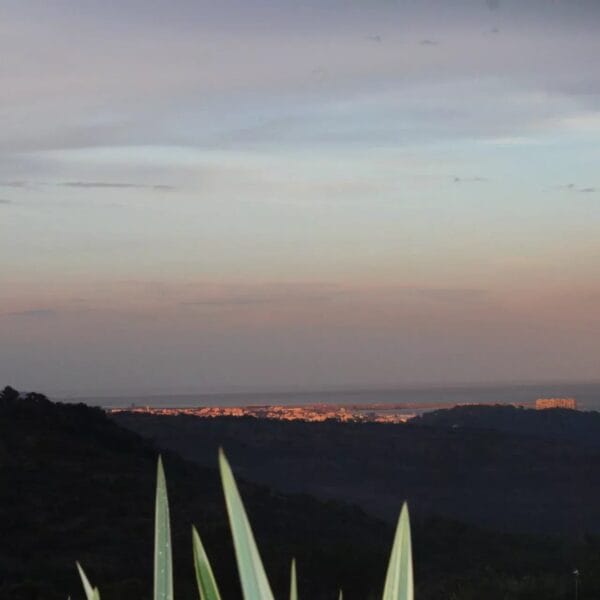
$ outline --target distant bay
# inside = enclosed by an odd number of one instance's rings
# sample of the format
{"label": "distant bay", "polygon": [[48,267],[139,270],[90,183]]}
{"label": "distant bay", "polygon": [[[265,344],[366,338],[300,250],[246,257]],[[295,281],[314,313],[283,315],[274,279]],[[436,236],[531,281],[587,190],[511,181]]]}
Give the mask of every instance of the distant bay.
{"label": "distant bay", "polygon": [[86,396],[56,397],[52,399],[68,402],[83,402],[89,405],[111,408],[137,406],[164,407],[278,405],[286,406],[316,404],[356,405],[405,404],[407,408],[439,408],[461,404],[513,404],[533,406],[538,397],[575,397],[581,410],[600,410],[600,383],[566,383],[507,385],[483,385],[403,387],[395,389],[359,389],[351,390],[299,391],[234,393],[162,394],[108,396]]}

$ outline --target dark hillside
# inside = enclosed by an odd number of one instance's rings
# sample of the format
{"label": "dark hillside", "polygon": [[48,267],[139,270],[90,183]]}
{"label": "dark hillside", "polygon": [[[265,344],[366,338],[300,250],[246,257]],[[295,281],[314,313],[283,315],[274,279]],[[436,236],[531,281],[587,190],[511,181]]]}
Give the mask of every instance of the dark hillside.
{"label": "dark hillside", "polygon": [[485,429],[514,434],[526,435],[559,442],[583,445],[600,451],[600,412],[562,409],[536,410],[504,405],[487,406],[483,405],[464,405],[447,409],[428,412],[413,420],[411,424],[450,428]]}
{"label": "dark hillside", "polygon": [[415,515],[440,516],[503,531],[568,535],[578,540],[586,533],[600,533],[600,451],[572,440],[562,441],[481,428],[402,424],[277,421],[249,418],[226,418],[204,419],[191,416],[160,416],[120,412],[114,417],[119,423],[200,464],[209,464],[218,446],[223,444],[236,470],[248,479],[268,485],[285,492],[301,492],[324,498],[341,499],[360,505],[367,511],[392,521],[396,518],[399,497],[408,499]]}
{"label": "dark hillside", "polygon": [[[153,533],[153,507],[157,450],[153,445],[107,418],[102,411],[81,405],[52,404],[41,395],[31,395],[24,399],[4,399],[0,404],[0,598],[13,600],[81,598],[74,562],[79,559],[102,590],[104,599],[150,598]],[[241,488],[267,568],[278,591],[286,589],[290,560],[294,555],[299,562],[301,586],[313,597],[332,597],[340,584],[357,597],[367,597],[371,586],[380,587],[392,533],[391,528],[346,505],[320,502],[305,496],[285,496],[255,485],[243,484]],[[237,581],[221,489],[216,471],[191,464],[168,452],[165,459],[173,522],[177,596],[195,598],[191,561],[191,524],[195,522],[205,541],[225,593],[237,595]],[[366,568],[371,575],[367,577],[360,573]]]}
{"label": "dark hillside", "polygon": [[[63,600],[69,593],[74,600],[83,598],[73,562],[80,558],[105,600],[139,600],[151,598],[152,533],[156,447],[107,418],[102,411],[82,406],[51,404],[41,395],[0,399],[0,599],[5,600]],[[414,528],[417,597],[423,600],[468,600],[483,597],[493,600],[532,599],[555,600],[566,598],[572,584],[571,569],[576,564],[582,572],[582,600],[597,598],[600,591],[600,542],[589,536],[576,544],[558,539],[495,533],[445,519],[414,519]],[[301,596],[307,599],[334,598],[339,585],[350,600],[379,598],[391,540],[392,528],[340,502],[322,502],[302,495],[288,496],[248,483],[240,485],[277,598],[286,596],[290,556],[297,557]],[[190,523],[196,523],[206,541],[225,598],[238,598],[237,581],[219,481],[214,469],[191,464],[170,453],[164,454],[172,508],[177,598],[196,598],[191,565]]]}

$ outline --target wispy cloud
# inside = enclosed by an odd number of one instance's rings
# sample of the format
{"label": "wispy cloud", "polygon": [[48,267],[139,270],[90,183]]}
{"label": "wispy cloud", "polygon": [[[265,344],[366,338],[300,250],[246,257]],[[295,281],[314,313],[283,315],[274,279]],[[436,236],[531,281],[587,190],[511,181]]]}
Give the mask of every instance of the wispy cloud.
{"label": "wispy cloud", "polygon": [[474,177],[464,177],[454,176],[453,179],[454,183],[458,183],[479,182],[485,182],[489,181],[486,177],[482,177],[478,176]]}
{"label": "wispy cloud", "polygon": [[597,191],[597,188],[593,187],[581,187],[573,183],[557,186],[557,189],[560,190],[573,192],[580,193],[593,193]]}
{"label": "wispy cloud", "polygon": [[19,188],[21,188],[26,187],[27,183],[26,181],[0,181],[0,187]]}
{"label": "wispy cloud", "polygon": [[18,318],[48,318],[56,316],[58,314],[56,310],[48,308],[41,308],[37,309],[34,309],[4,313],[3,317]]}
{"label": "wispy cloud", "polygon": [[149,184],[130,182],[100,181],[66,181],[55,183],[44,181],[37,181],[16,180],[12,181],[0,181],[0,187],[20,189],[36,186],[51,186],[86,189],[143,189],[159,191],[168,191],[175,190],[176,186],[165,184]]}
{"label": "wispy cloud", "polygon": [[79,181],[68,181],[56,184],[63,187],[93,189],[150,189],[158,191],[167,191],[175,189],[174,186],[162,184],[144,184],[125,182]]}
{"label": "wispy cloud", "polygon": [[429,39],[423,39],[418,43],[423,46],[436,46],[439,44],[437,40]]}
{"label": "wispy cloud", "polygon": [[423,299],[437,302],[450,303],[462,303],[477,302],[487,299],[488,291],[484,289],[474,288],[412,288],[407,291],[412,295],[418,296]]}
{"label": "wispy cloud", "polygon": [[12,201],[11,201],[7,199],[0,198],[0,205],[7,205],[12,204]]}
{"label": "wispy cloud", "polygon": [[221,308],[272,305],[293,305],[332,302],[338,300],[355,305],[367,302],[381,302],[383,298],[394,299],[409,299],[430,303],[450,305],[472,304],[486,301],[490,297],[487,289],[458,287],[453,288],[419,287],[377,287],[371,288],[349,287],[333,284],[292,283],[294,284],[270,284],[246,286],[231,285],[210,287],[199,293],[195,299],[180,303],[185,306]]}
{"label": "wispy cloud", "polygon": [[252,306],[257,305],[279,305],[310,302],[328,302],[342,293],[341,287],[331,284],[291,283],[289,284],[271,284],[244,286],[233,285],[229,286],[219,286],[207,289],[203,295],[193,300],[182,302],[183,306],[214,307],[218,308]]}
{"label": "wispy cloud", "polygon": [[[264,296],[237,296],[210,298],[187,302],[184,302],[183,305],[190,306],[223,307],[237,306],[260,305],[277,303],[281,303],[283,301],[289,301],[288,297],[285,300],[280,297],[271,297],[266,295]],[[307,298],[301,298],[304,300]]]}

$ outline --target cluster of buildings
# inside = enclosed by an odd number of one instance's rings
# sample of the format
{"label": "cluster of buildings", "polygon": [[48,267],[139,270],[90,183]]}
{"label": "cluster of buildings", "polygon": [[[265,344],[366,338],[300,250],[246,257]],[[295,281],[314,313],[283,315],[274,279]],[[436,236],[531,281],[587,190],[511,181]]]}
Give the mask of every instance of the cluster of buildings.
{"label": "cluster of buildings", "polygon": [[[320,404],[290,406],[284,405],[216,406],[184,407],[173,408],[142,406],[132,406],[120,409],[114,408],[111,412],[128,412],[167,416],[185,415],[203,418],[232,417],[248,417],[288,421],[322,422],[328,421],[364,423],[368,422],[379,423],[403,423],[409,420],[427,408],[440,408],[431,406],[416,408],[405,405],[383,404],[348,405]],[[536,410],[554,409],[558,408],[577,410],[577,403],[575,398],[570,397],[564,398],[540,398],[535,401]]]}
{"label": "cluster of buildings", "polygon": [[125,409],[112,409],[112,412],[129,412],[168,416],[186,415],[205,418],[226,417],[249,417],[290,421],[297,420],[301,421],[320,422],[331,420],[342,422],[361,422],[400,423],[405,422],[416,415],[396,407],[376,408],[369,406],[344,406],[324,404],[316,404],[314,405],[293,406],[273,405],[238,407],[200,407],[180,408],[132,407]]}
{"label": "cluster of buildings", "polygon": [[575,398],[571,397],[566,397],[562,398],[557,397],[553,398],[540,398],[536,400],[535,405],[536,410],[540,410],[560,408],[565,409],[577,410],[577,403]]}

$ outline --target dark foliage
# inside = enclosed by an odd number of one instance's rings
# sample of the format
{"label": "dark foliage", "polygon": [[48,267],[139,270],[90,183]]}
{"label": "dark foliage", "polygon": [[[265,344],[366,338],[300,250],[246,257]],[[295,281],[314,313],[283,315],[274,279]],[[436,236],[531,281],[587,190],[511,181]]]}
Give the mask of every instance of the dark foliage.
{"label": "dark foliage", "polygon": [[[223,444],[236,471],[248,479],[288,492],[300,492],[352,502],[392,523],[398,513],[398,499],[408,499],[414,515],[442,516],[497,530],[528,533],[563,534],[581,540],[586,533],[600,534],[600,450],[573,440],[558,441],[551,437],[544,437],[541,425],[537,436],[516,434],[487,428],[416,424],[339,423],[334,421],[319,423],[273,421],[251,418],[227,418],[205,419],[188,416],[157,416],[144,414],[122,413],[114,416],[118,422],[200,464],[209,464],[218,446]],[[596,413],[580,413],[583,419],[597,420]],[[535,411],[523,411],[514,413],[527,419]]]}
{"label": "dark foliage", "polygon": [[[150,443],[108,419],[102,411],[82,405],[53,404],[38,394],[22,398],[4,393],[0,399],[0,598],[9,600],[49,600],[82,597],[74,560],[80,560],[106,599],[132,600],[151,597],[154,493],[157,449]],[[299,580],[305,594],[313,598],[334,597],[338,585],[357,591],[347,597],[365,598],[380,588],[392,534],[391,527],[365,515],[361,510],[335,502],[320,502],[305,496],[285,496],[254,484],[240,485],[273,586],[280,593],[288,588],[289,564],[294,555],[299,562]],[[195,466],[168,452],[164,457],[168,481],[173,525],[176,589],[177,597],[197,598],[192,569],[191,524],[197,524],[226,597],[239,597],[238,584],[220,483],[216,470]]]}
{"label": "dark foliage", "polygon": [[534,410],[521,407],[502,405],[489,406],[483,405],[463,405],[448,409],[429,412],[415,419],[412,424],[438,427],[489,430],[534,437],[566,443],[575,443],[600,451],[600,412],[592,411],[587,412],[565,409]]}
{"label": "dark foliage", "polygon": [[[74,566],[76,558],[82,561],[94,583],[100,586],[105,600],[137,600],[151,597],[154,487],[157,450],[152,443],[121,427],[99,410],[80,405],[53,404],[39,394],[22,397],[10,392],[0,394],[0,598],[8,600],[50,600],[82,597]],[[556,600],[569,597],[572,587],[571,569],[576,564],[581,570],[582,600],[599,597],[600,545],[597,538],[587,536],[576,542],[557,538],[496,533],[447,519],[420,516],[413,520],[418,600],[523,599]],[[286,495],[249,483],[240,485],[277,598],[286,596],[290,557],[295,556],[299,561],[300,589],[303,598],[335,598],[337,586],[343,586],[346,598],[366,600],[380,596],[393,528],[338,501],[318,501],[304,495]],[[226,599],[240,597],[220,485],[215,470],[191,464],[168,452],[164,455],[172,509],[177,598],[196,598],[191,562],[190,523],[198,524]],[[283,434],[275,428],[275,438]]]}

